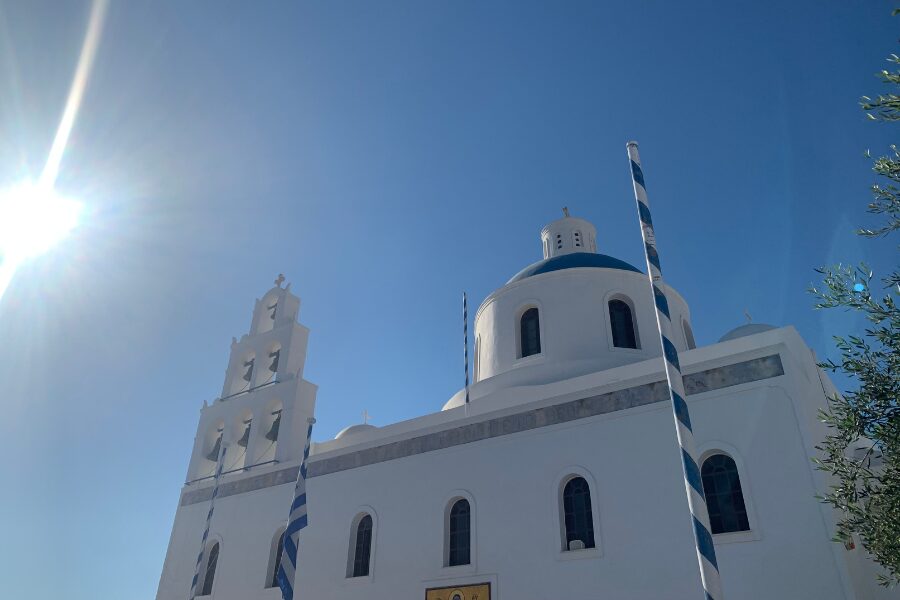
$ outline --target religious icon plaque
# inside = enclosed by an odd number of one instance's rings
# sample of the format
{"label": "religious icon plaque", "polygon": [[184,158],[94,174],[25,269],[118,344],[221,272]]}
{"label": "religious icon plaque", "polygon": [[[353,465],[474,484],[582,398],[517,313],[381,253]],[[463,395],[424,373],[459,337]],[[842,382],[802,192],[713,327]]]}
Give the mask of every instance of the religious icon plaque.
{"label": "religious icon plaque", "polygon": [[480,583],[482,584],[436,588],[427,589],[425,600],[490,600],[490,583]]}

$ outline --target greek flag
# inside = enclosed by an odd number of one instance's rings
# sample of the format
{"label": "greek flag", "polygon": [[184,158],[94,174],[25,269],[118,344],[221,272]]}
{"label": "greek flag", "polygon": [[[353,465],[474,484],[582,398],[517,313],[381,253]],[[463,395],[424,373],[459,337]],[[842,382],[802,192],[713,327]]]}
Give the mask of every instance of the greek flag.
{"label": "greek flag", "polygon": [[283,550],[281,562],[278,569],[277,580],[282,593],[283,600],[294,600],[294,582],[296,571],[300,531],[307,526],[307,498],[306,491],[307,463],[310,450],[312,427],[316,420],[310,417],[303,457],[298,474],[293,501],[291,505],[287,527],[283,539]]}
{"label": "greek flag", "polygon": [[[190,596],[190,600],[194,600],[197,594],[201,569],[206,549],[210,529],[211,521],[214,511],[215,501],[218,495],[220,478],[223,470],[226,447],[222,444],[220,450],[214,477],[214,484],[204,531],[202,538],[201,548],[195,566],[195,570],[191,585]],[[222,442],[220,437],[219,442]]]}

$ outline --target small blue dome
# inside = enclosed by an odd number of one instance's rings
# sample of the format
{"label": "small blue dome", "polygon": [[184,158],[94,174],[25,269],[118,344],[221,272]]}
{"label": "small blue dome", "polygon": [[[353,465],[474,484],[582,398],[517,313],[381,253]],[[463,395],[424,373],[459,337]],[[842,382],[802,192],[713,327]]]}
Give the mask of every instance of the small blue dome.
{"label": "small blue dome", "polygon": [[641,271],[632,265],[616,258],[602,254],[583,252],[578,252],[560,255],[539,261],[527,267],[518,273],[506,283],[510,284],[535,275],[561,270],[575,268],[596,268],[617,269],[641,273]]}
{"label": "small blue dome", "polygon": [[733,329],[728,332],[719,339],[719,342],[724,342],[776,329],[776,327],[772,325],[761,323],[748,323]]}

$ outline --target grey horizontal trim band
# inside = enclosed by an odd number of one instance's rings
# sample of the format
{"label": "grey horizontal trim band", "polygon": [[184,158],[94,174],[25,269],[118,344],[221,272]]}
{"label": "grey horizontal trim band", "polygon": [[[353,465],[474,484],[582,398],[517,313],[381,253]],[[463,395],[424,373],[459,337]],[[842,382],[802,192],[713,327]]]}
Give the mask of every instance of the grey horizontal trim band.
{"label": "grey horizontal trim band", "polygon": [[[308,477],[315,477],[493,438],[660,402],[668,401],[668,387],[664,380],[634,387],[468,424],[329,458],[310,460]],[[784,375],[784,370],[779,354],[767,356],[683,376],[686,393],[691,395]],[[299,467],[295,466],[222,484],[219,490],[219,497],[229,496],[295,481]],[[211,487],[183,492],[181,500],[182,506],[209,500],[212,492]]]}

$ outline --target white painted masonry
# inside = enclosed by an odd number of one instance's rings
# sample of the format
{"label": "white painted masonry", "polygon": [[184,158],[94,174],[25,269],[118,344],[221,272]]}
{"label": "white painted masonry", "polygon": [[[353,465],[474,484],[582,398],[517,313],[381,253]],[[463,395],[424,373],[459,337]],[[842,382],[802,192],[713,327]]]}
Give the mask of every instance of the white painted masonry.
{"label": "white painted masonry", "polygon": [[[382,427],[352,425],[332,440],[313,444],[308,485],[309,526],[301,534],[296,590],[304,599],[424,599],[426,588],[490,582],[492,600],[558,600],[564,598],[608,598],[617,600],[698,599],[701,593],[677,447],[646,277],[630,266],[596,253],[596,230],[584,220],[566,217],[543,228],[544,258],[485,299],[474,318],[480,376],[470,389],[471,404],[464,408],[462,390],[428,415]],[[858,543],[853,551],[832,542],[834,514],[814,498],[829,482],[809,461],[825,432],[816,415],[834,386],[816,366],[813,354],[793,328],[750,327],[719,343],[691,349],[682,326],[678,343],[698,448],[703,456],[724,452],[736,460],[751,530],[714,536],[727,600],[783,599],[864,600],[900,599],[900,593],[876,586],[873,566]],[[223,476],[211,532],[222,545],[211,598],[218,600],[280,599],[278,588],[267,588],[279,531],[284,527],[304,440],[306,419],[314,413],[316,386],[302,379],[309,331],[298,323],[299,299],[279,284],[256,303],[249,334],[234,342],[221,398],[203,408],[156,600],[182,600],[187,596],[211,490],[209,453],[222,426],[230,460],[242,467]],[[560,505],[561,487],[570,476],[583,476],[590,486],[595,548],[566,551]],[[471,508],[471,563],[445,567],[446,510],[454,498],[468,498]],[[374,517],[369,576],[350,578],[354,527],[364,513]],[[608,301],[625,299],[633,312],[638,349],[613,347]],[[541,353],[519,359],[519,315],[532,305],[540,310]],[[666,289],[674,322],[691,323],[687,303],[673,289]],[[284,410],[276,444],[266,437],[276,410]],[[248,415],[253,420],[245,457],[237,443]],[[274,347],[281,349],[277,374],[265,372]],[[249,357],[256,358],[250,383],[243,379]],[[273,301],[278,304],[275,320],[268,318]]]}

